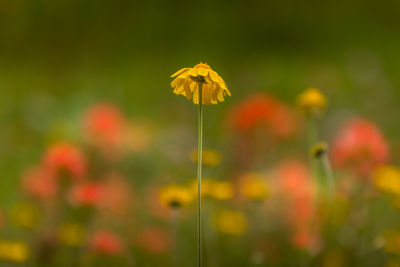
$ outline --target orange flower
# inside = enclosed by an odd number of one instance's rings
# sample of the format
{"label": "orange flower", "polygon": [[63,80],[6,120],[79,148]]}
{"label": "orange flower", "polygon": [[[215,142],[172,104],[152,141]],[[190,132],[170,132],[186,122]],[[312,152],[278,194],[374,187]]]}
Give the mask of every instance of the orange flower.
{"label": "orange flower", "polygon": [[60,142],[55,144],[48,148],[43,160],[46,168],[55,175],[65,174],[69,177],[76,178],[82,178],[86,175],[86,171],[87,167],[86,164],[86,160],[82,152],[78,147],[68,143],[64,142]]}
{"label": "orange flower", "polygon": [[105,230],[103,231],[99,231],[95,233],[92,237],[91,242],[91,248],[94,252],[108,255],[112,256],[121,254],[123,251],[123,247],[121,239],[113,233],[109,231]]}
{"label": "orange flower", "polygon": [[349,167],[358,171],[362,174],[368,173],[375,167],[386,162],[389,156],[389,150],[387,142],[381,132],[373,123],[363,119],[356,119],[348,122],[335,138],[332,147],[332,159],[335,167]]}
{"label": "orange flower", "polygon": [[229,113],[229,121],[231,126],[238,132],[248,132],[260,128],[264,129],[271,133],[273,136],[280,137],[287,137],[293,134],[296,130],[297,122],[293,112],[285,105],[271,96],[260,94],[256,94],[238,103]]}

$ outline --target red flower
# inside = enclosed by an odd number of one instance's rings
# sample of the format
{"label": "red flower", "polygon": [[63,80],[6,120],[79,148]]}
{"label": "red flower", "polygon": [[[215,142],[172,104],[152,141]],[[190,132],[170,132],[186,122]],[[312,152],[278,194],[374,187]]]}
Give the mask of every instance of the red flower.
{"label": "red flower", "polygon": [[91,240],[91,248],[94,252],[109,255],[117,255],[122,253],[123,249],[123,247],[121,239],[113,233],[109,231],[105,230],[106,231],[99,231],[94,234]]}
{"label": "red flower", "polygon": [[334,166],[339,167],[351,167],[357,170],[362,174],[365,174],[372,170],[377,165],[384,163],[388,160],[389,152],[388,145],[380,130],[371,122],[364,119],[356,119],[347,123],[341,130],[334,140],[332,147],[332,158]]}
{"label": "red flower", "polygon": [[31,169],[30,169],[23,174],[22,181],[22,190],[29,195],[41,199],[46,199],[51,198],[55,196],[58,190],[58,186],[53,177],[49,171],[42,167],[36,167]]}
{"label": "red flower", "polygon": [[71,202],[75,205],[83,205],[92,206],[99,205],[102,200],[104,196],[105,190],[104,186],[101,184],[90,182],[84,182],[86,183],[81,183],[74,186],[72,189],[70,197]]}
{"label": "red flower", "polygon": [[229,115],[230,119],[230,123],[233,127],[233,128],[239,132],[248,132],[260,127],[267,129],[273,136],[280,137],[287,137],[291,135],[295,132],[297,123],[295,116],[287,106],[278,100],[270,96],[261,94],[257,94],[241,102],[235,107],[232,109]]}
{"label": "red flower", "polygon": [[122,218],[128,215],[130,210],[134,207],[135,200],[133,186],[127,179],[120,175],[116,173],[112,173],[104,177],[103,186],[104,190],[103,192],[103,196],[100,203],[100,207],[103,213],[109,216],[116,216]]}
{"label": "red flower", "polygon": [[302,228],[308,225],[312,220],[314,212],[315,189],[308,170],[302,163],[295,161],[289,161],[280,165],[278,169],[278,177],[280,178],[282,190],[289,202],[288,209],[289,217],[289,221],[293,224],[295,228]]}
{"label": "red flower", "polygon": [[296,231],[292,237],[292,244],[296,247],[297,247],[301,249],[309,249],[313,251],[317,250],[319,245],[319,238],[317,234],[313,233],[313,231],[309,229],[301,229]]}
{"label": "red flower", "polygon": [[107,148],[116,146],[120,144],[122,137],[124,125],[125,124],[124,119],[120,111],[117,107],[110,104],[99,104],[94,106],[87,110],[84,118],[84,122],[85,132],[90,141],[99,146],[103,148]]}
{"label": "red flower", "polygon": [[169,247],[171,242],[170,237],[166,231],[160,228],[150,227],[142,229],[138,234],[137,241],[138,246],[149,252],[154,254],[158,254],[166,252]]}
{"label": "red flower", "polygon": [[78,147],[71,144],[65,142],[61,142],[56,144],[49,147],[44,157],[44,165],[49,171],[55,175],[66,174],[70,177],[75,178],[81,178],[85,176],[87,167],[86,164],[86,160],[82,152]]}
{"label": "red flower", "polygon": [[281,182],[281,187],[287,198],[288,202],[286,206],[287,209],[288,221],[293,228],[293,235],[291,241],[294,246],[304,249],[314,249],[318,243],[318,226],[316,223],[315,196],[315,190],[313,181],[311,180],[311,176],[307,168],[302,163],[295,161],[289,161],[280,165],[278,169],[278,176]]}

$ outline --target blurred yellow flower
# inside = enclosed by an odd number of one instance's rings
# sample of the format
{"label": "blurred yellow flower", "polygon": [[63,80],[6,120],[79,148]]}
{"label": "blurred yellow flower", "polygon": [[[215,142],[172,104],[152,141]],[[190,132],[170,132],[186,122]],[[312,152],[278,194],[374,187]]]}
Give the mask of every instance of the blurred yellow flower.
{"label": "blurred yellow flower", "polygon": [[[225,181],[218,181],[214,179],[208,178],[207,179],[203,179],[202,184],[202,189],[201,191],[202,197],[208,197],[213,198],[219,200],[226,200],[232,198],[234,194],[234,188],[232,184],[232,183]],[[194,195],[197,195],[197,183],[198,182],[194,181],[191,184],[191,188]]]}
{"label": "blurred yellow flower", "polygon": [[170,77],[176,77],[171,83],[172,88],[174,88],[174,94],[181,95],[185,96],[189,101],[193,97],[193,102],[198,105],[199,99],[199,84],[202,84],[202,104],[216,104],[219,102],[223,102],[226,95],[230,96],[231,94],[227,87],[225,82],[218,74],[218,73],[211,69],[209,65],[204,63],[200,63],[192,68],[183,68],[175,73]]}
{"label": "blurred yellow flower", "polygon": [[327,154],[328,148],[328,144],[325,142],[319,142],[312,147],[310,151],[311,156],[315,158],[321,158],[326,152]]}
{"label": "blurred yellow flower", "polygon": [[390,253],[400,254],[400,232],[396,230],[389,230],[391,229],[387,230],[383,233],[384,245],[384,251]]}
{"label": "blurred yellow flower", "polygon": [[384,267],[400,267],[400,261],[397,259],[390,259],[385,263]]}
{"label": "blurred yellow flower", "polygon": [[328,250],[328,251],[324,253],[323,263],[323,267],[336,267],[345,266],[345,257],[344,253],[340,250],[339,249],[336,249],[332,250]]}
{"label": "blurred yellow flower", "polygon": [[248,225],[247,220],[244,214],[240,212],[228,210],[223,210],[218,213],[214,218],[214,225],[217,230],[224,233],[232,235],[242,235],[246,232]]}
{"label": "blurred yellow flower", "polygon": [[258,200],[264,200],[268,195],[268,188],[264,181],[263,182],[263,178],[261,174],[253,173],[249,173],[242,177],[241,182],[240,180],[239,192],[245,197],[249,199]]}
{"label": "blurred yellow flower", "polygon": [[192,201],[193,199],[193,195],[192,191],[188,188],[183,186],[173,185],[168,185],[160,190],[159,195],[159,199],[162,205],[166,207],[177,208],[188,206]]}
{"label": "blurred yellow flower", "polygon": [[11,208],[10,213],[10,218],[13,223],[18,226],[27,228],[31,228],[35,226],[39,219],[39,211],[37,207],[32,204],[28,203],[17,203]]}
{"label": "blurred yellow flower", "polygon": [[311,87],[309,88],[308,88],[298,96],[297,101],[298,106],[304,111],[306,115],[321,115],[322,113],[325,109],[327,105],[327,100],[325,96],[321,93],[319,89]]}
{"label": "blurred yellow flower", "polygon": [[30,249],[29,248],[25,243],[16,241],[0,241],[0,259],[3,260],[18,263],[22,263],[27,261],[29,257],[30,253]]}
{"label": "blurred yellow flower", "polygon": [[210,192],[210,196],[218,200],[226,200],[232,198],[234,194],[234,190],[233,185],[229,182],[218,181],[214,181],[209,191]]}
{"label": "blurred yellow flower", "polygon": [[[221,156],[219,152],[215,150],[203,150],[202,153],[202,164],[206,166],[211,166],[211,167],[219,165],[221,161]],[[191,160],[196,163],[198,162],[198,152],[197,150],[193,150],[190,155]]]}
{"label": "blurred yellow flower", "polygon": [[79,224],[75,223],[64,223],[59,227],[58,232],[59,238],[61,242],[68,246],[74,247],[78,247],[83,245],[85,240],[85,234],[84,230]]}
{"label": "blurred yellow flower", "polygon": [[384,165],[377,168],[373,176],[373,182],[376,187],[384,192],[393,194],[397,196],[400,196],[400,169],[396,167],[389,165]]}

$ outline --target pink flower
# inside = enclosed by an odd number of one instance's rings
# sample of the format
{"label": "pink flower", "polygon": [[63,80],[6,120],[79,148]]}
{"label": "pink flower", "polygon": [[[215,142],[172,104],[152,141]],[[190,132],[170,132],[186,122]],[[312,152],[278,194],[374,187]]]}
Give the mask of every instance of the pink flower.
{"label": "pink flower", "polygon": [[334,166],[340,168],[347,167],[352,168],[358,171],[362,174],[365,174],[372,170],[377,165],[385,163],[388,159],[389,155],[389,150],[387,142],[380,131],[373,123],[363,119],[356,119],[348,122],[340,131],[333,141],[332,150],[332,158]]}

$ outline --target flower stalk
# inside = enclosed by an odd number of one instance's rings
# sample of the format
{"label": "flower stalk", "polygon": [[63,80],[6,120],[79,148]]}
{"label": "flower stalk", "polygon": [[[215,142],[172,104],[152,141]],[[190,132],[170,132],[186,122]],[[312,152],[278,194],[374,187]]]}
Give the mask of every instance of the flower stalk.
{"label": "flower stalk", "polygon": [[202,169],[203,153],[202,149],[203,135],[203,105],[217,104],[224,101],[225,96],[230,96],[231,94],[224,80],[206,63],[200,63],[191,68],[184,68],[179,70],[170,76],[175,79],[171,83],[171,87],[174,88],[173,94],[185,96],[187,100],[192,100],[194,104],[198,104],[198,151],[197,186],[197,199],[198,249],[198,267],[201,267],[203,259],[202,256],[202,205],[201,201],[202,197],[201,191],[202,177]]}
{"label": "flower stalk", "polygon": [[197,178],[197,203],[198,233],[198,267],[202,267],[202,217],[201,196],[201,189],[202,167],[202,152],[203,130],[203,112],[202,101],[203,103],[202,96],[202,88],[203,83],[199,81],[198,86],[199,90],[198,117],[198,155]]}

